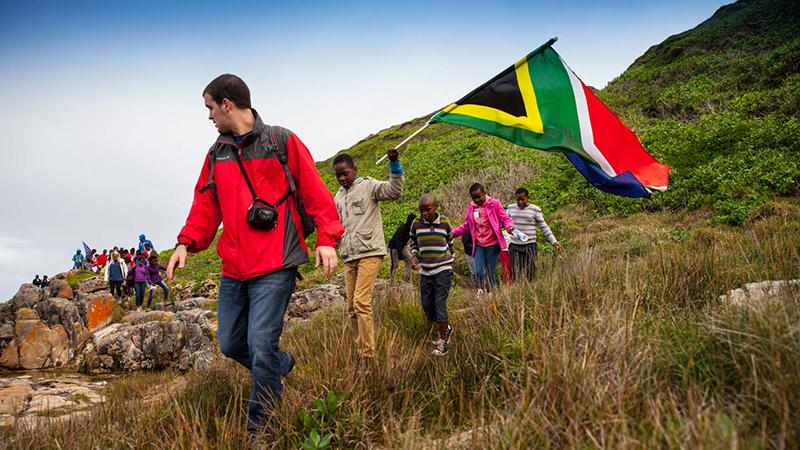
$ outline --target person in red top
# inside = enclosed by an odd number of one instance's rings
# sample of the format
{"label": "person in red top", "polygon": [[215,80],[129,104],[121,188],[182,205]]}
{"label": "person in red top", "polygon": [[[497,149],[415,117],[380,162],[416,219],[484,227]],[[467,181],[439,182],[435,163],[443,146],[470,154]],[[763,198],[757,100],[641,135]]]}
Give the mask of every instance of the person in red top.
{"label": "person in red top", "polygon": [[308,261],[301,206],[317,230],[316,265],[322,265],[326,276],[331,275],[338,263],[334,246],[344,232],[330,192],[322,181],[309,151],[295,134],[281,127],[266,125],[251,106],[249,89],[239,77],[225,73],[212,81],[202,93],[209,115],[220,134],[206,156],[194,193],[194,199],[185,224],[178,235],[176,249],[167,266],[167,278],[172,281],[176,267],[184,267],[187,252],[197,252],[206,249],[214,239],[221,223],[225,225],[216,247],[222,261],[222,276],[218,292],[218,340],[222,353],[252,371],[253,386],[248,407],[248,431],[254,435],[264,422],[274,403],[280,400],[282,389],[281,377],[285,377],[294,367],[295,359],[279,347],[286,307],[294,289],[298,266]]}
{"label": "person in red top", "polygon": [[96,264],[98,268],[98,272],[102,270],[105,266],[107,262],[108,258],[108,250],[104,249],[102,253],[103,254],[98,255]]}

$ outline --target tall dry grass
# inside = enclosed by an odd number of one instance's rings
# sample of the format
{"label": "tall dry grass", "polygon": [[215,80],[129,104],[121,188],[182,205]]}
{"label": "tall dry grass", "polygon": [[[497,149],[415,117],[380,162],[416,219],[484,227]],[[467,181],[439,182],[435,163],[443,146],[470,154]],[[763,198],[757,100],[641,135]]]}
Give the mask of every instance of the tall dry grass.
{"label": "tall dry grass", "polygon": [[414,291],[382,291],[375,295],[379,362],[368,375],[357,371],[344,308],[331,309],[286,333],[284,344],[300,362],[286,381],[283,402],[272,425],[257,442],[248,441],[244,428],[243,401],[249,388],[247,373],[228,361],[181,377],[182,387],[155,400],[146,395],[155,383],[165,385],[174,374],[135,375],[109,393],[111,399],[87,419],[31,431],[19,430],[3,437],[5,448],[242,448],[248,445],[281,448],[300,448],[310,432],[297,417],[316,408],[314,402],[332,391],[346,398],[319,428],[320,434],[332,436],[332,448],[797,448],[800,437],[800,297],[795,291],[773,301],[739,307],[722,304],[717,296],[750,281],[797,278],[800,272],[800,205],[795,201],[782,203],[741,228],[708,226],[701,213],[668,213],[588,220],[586,213],[575,210],[556,217],[570,249],[562,258],[541,253],[539,278],[532,284],[500,289],[494,296],[480,299],[461,286],[453,291],[448,307],[455,330],[450,354],[443,359],[430,355],[432,332],[418,307]]}

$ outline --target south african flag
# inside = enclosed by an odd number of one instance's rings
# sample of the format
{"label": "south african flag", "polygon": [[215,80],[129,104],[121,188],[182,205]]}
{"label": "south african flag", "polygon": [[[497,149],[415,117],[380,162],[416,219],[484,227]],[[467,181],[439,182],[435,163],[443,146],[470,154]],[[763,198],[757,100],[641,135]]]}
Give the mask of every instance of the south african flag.
{"label": "south african flag", "polygon": [[645,151],[633,132],[582,83],[551,46],[556,40],[552,39],[458,101],[448,106],[431,119],[430,123],[444,122],[468,127],[503,138],[518,145],[548,151],[562,152],[593,186],[609,193],[629,197],[646,197],[654,190],[663,191],[667,188],[669,167],[662,164]]}

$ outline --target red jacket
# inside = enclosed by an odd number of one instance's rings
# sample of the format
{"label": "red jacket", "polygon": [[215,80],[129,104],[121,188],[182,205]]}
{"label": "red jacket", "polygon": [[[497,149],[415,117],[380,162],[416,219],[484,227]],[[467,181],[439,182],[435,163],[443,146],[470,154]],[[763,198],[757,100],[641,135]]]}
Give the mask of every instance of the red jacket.
{"label": "red jacket", "polygon": [[[248,209],[253,199],[232,152],[239,151],[244,166],[258,196],[274,205],[289,189],[287,178],[276,152],[272,147],[272,142],[285,149],[290,170],[307,213],[314,221],[317,231],[317,245],[334,247],[344,231],[331,194],[319,176],[310,152],[295,134],[283,128],[266,126],[253,109],[256,120],[253,131],[237,145],[230,134],[220,135],[205,159],[195,190],[193,203],[185,224],[178,236],[178,242],[186,243],[190,252],[197,252],[208,248],[215,236],[220,224],[224,224],[223,231],[216,248],[222,260],[222,275],[239,280],[249,280],[277,271],[298,266],[308,261],[307,249],[302,233],[302,227],[295,200],[291,196],[277,207],[279,217],[277,226],[269,232],[252,228],[246,221]],[[214,155],[213,174],[214,188],[199,192],[208,184],[210,155]]]}

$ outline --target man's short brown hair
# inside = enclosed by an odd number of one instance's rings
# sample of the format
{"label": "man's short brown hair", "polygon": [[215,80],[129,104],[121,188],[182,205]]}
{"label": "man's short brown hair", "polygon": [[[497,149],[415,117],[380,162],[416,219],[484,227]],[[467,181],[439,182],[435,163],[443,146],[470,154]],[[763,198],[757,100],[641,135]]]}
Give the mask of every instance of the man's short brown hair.
{"label": "man's short brown hair", "polygon": [[251,102],[249,89],[243,80],[237,76],[232,74],[224,74],[219,76],[210,82],[203,91],[203,95],[209,94],[216,104],[222,104],[223,99],[227,98],[240,109],[251,108]]}

